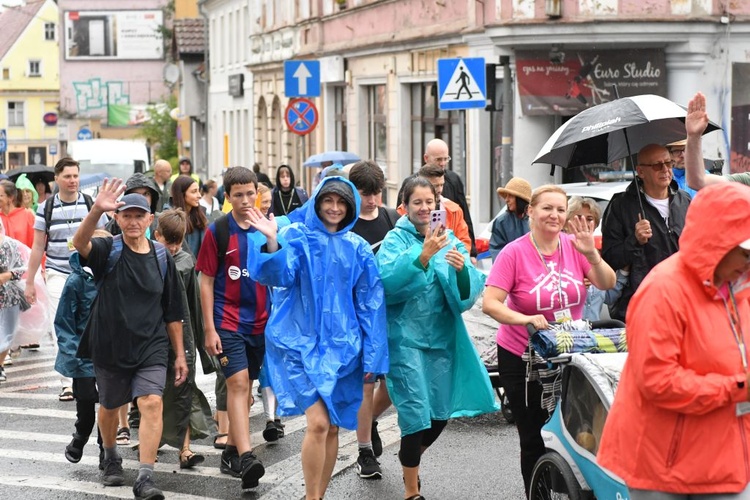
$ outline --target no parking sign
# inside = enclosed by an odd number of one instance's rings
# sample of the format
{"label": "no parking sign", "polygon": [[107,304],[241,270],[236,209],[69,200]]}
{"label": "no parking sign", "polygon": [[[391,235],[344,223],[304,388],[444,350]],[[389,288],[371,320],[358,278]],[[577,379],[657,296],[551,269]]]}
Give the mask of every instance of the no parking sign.
{"label": "no parking sign", "polygon": [[296,98],[290,100],[285,112],[285,121],[290,131],[299,135],[307,135],[315,128],[318,122],[319,115],[314,103],[310,100],[305,98]]}

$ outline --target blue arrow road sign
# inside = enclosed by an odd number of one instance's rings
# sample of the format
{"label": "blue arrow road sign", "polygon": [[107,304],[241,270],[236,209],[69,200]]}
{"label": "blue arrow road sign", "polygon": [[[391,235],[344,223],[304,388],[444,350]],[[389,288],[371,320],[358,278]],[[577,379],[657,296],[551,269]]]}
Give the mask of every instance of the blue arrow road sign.
{"label": "blue arrow road sign", "polygon": [[292,98],[297,97],[319,97],[321,93],[320,61],[314,60],[303,61],[301,60],[291,60],[284,63],[284,77],[285,85],[284,90],[286,97]]}
{"label": "blue arrow road sign", "polygon": [[7,136],[6,129],[0,129],[0,153],[5,153],[7,150]]}
{"label": "blue arrow road sign", "polygon": [[443,110],[451,110],[475,108],[486,108],[486,86],[485,63],[484,58],[456,58],[454,59],[438,59],[438,82],[439,108]]}

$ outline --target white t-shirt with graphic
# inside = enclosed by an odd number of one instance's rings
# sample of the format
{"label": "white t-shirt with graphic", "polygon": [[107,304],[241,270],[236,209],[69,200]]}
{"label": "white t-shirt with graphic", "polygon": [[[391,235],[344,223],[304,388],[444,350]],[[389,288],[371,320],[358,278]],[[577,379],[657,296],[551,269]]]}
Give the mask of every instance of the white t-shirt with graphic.
{"label": "white t-shirt with graphic", "polygon": [[[528,315],[543,314],[548,321],[555,321],[555,313],[564,309],[569,309],[573,320],[581,320],[586,300],[586,288],[583,281],[591,266],[585,257],[574,248],[573,236],[565,233],[560,233],[560,248],[552,255],[541,256],[533,244],[529,233],[511,242],[503,249],[494,263],[486,282],[486,286],[493,286],[508,291],[507,305],[510,309]],[[528,345],[528,334],[525,325],[500,325],[497,334],[497,344],[520,357]]]}

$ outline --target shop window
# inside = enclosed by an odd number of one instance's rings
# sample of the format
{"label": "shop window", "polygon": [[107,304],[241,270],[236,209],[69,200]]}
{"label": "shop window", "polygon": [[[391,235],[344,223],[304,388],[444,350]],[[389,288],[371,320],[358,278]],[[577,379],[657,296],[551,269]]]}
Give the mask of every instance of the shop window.
{"label": "shop window", "polygon": [[8,160],[9,164],[8,168],[11,169],[18,167],[25,166],[26,164],[26,156],[25,152],[8,152]]}
{"label": "shop window", "polygon": [[448,144],[451,160],[449,168],[458,174],[464,183],[466,182],[465,147],[465,115],[459,111],[450,111],[440,110],[438,106],[437,85],[434,81],[426,83],[419,83],[411,85],[411,127],[412,173],[416,173],[423,163],[424,151],[428,142],[435,138],[441,139]]}

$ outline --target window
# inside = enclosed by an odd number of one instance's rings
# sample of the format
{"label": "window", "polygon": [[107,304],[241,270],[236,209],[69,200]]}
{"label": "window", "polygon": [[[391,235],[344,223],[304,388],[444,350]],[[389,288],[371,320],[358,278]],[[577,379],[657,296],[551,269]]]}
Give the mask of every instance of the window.
{"label": "window", "polygon": [[367,105],[366,116],[368,140],[368,157],[372,159],[382,166],[386,164],[387,160],[387,134],[386,99],[386,85],[374,85],[367,87]]}
{"label": "window", "polygon": [[8,125],[12,127],[14,126],[19,127],[24,126],[24,102],[9,101],[8,104]]}
{"label": "window", "polygon": [[41,60],[28,60],[28,77],[41,77]]}
{"label": "window", "polygon": [[338,86],[334,88],[334,114],[335,142],[335,150],[346,151],[347,149],[347,120],[346,116],[347,106],[347,94],[345,86]]}
{"label": "window", "polygon": [[2,79],[5,80],[9,80],[10,78],[10,68],[4,67],[6,68],[2,68]]}
{"label": "window", "polygon": [[56,41],[56,27],[55,23],[48,22],[44,24],[44,39],[47,41]]}
{"label": "window", "polygon": [[463,112],[440,110],[438,106],[437,87],[436,82],[412,84],[411,89],[411,105],[412,173],[416,173],[423,164],[424,153],[427,142],[435,138],[443,139],[448,145],[451,158],[449,168],[460,176],[464,184],[466,171],[465,160],[465,120]]}

